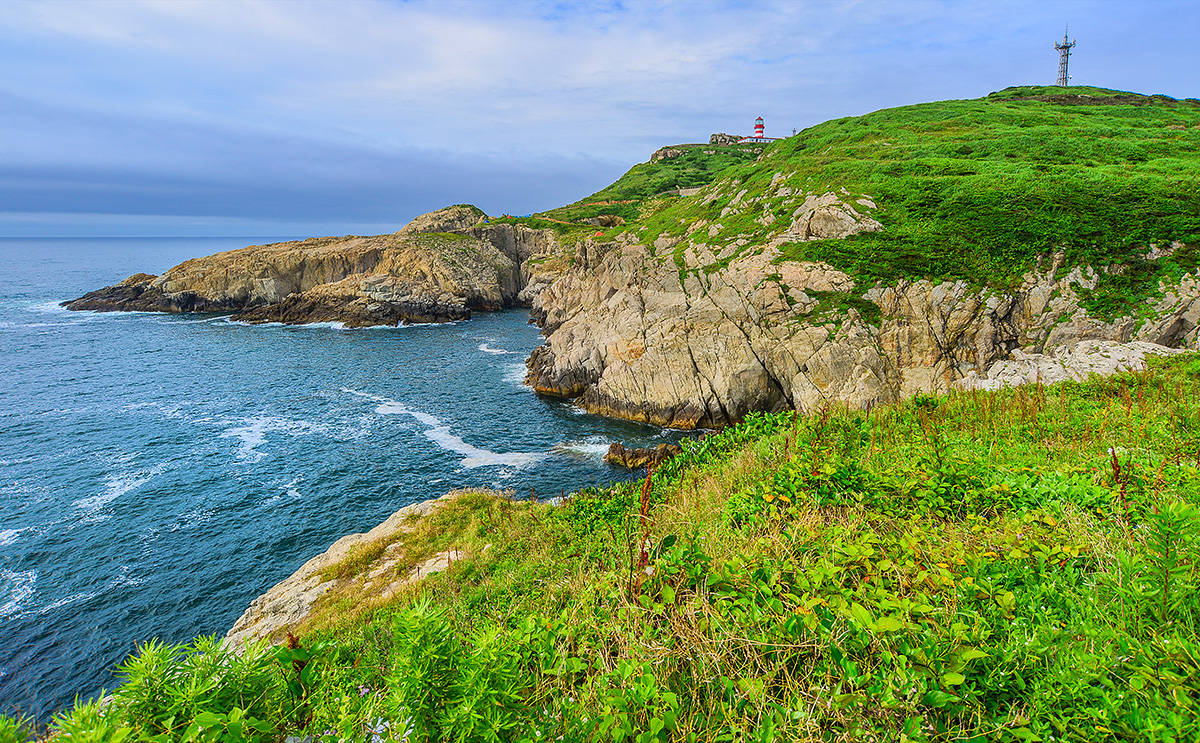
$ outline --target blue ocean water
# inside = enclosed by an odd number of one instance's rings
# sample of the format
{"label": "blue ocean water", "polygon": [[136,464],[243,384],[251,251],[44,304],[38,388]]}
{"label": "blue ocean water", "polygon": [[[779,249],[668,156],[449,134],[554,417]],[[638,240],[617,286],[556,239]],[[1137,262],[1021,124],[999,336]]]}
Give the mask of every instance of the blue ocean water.
{"label": "blue ocean water", "polygon": [[212,316],[66,312],[57,303],[139,271],[160,272],[184,259],[279,238],[0,239],[0,671],[0,710],[43,715],[114,684],[113,666],[145,640],[185,641],[198,634],[224,633],[251,600],[344,534],[369,529],[400,507],[465,485],[547,494],[630,476],[603,463],[601,456],[611,441],[646,445],[675,437],[671,432],[584,415],[568,404],[540,399],[521,384],[526,356],[540,341],[523,310],[478,315],[461,324],[350,331],[327,326],[247,326]]}

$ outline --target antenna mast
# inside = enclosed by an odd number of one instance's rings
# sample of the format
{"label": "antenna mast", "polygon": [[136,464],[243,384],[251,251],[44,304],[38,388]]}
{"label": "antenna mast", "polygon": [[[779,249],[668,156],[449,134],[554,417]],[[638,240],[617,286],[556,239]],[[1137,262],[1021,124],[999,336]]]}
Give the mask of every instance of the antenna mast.
{"label": "antenna mast", "polygon": [[1071,49],[1076,45],[1076,40],[1068,40],[1068,31],[1065,27],[1063,42],[1055,44],[1055,49],[1059,51],[1060,57],[1059,61],[1057,86],[1067,87],[1069,84],[1070,77],[1068,71],[1069,58]]}

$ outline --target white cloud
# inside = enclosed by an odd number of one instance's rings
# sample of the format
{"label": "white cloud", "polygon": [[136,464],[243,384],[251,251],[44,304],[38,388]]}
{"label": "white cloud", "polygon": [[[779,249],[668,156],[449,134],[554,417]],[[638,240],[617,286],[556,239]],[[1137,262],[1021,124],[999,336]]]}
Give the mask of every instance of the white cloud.
{"label": "white cloud", "polygon": [[[270,180],[310,173],[310,189],[352,178],[330,153],[349,152],[363,184],[374,184],[371,159],[453,163],[456,173],[475,156],[486,161],[490,179],[506,161],[515,167],[535,159],[593,167],[582,155],[607,164],[591,175],[565,179],[600,186],[624,164],[642,160],[659,145],[705,138],[712,131],[746,131],[755,115],[766,116],[769,132],[780,134],[827,119],[922,100],[981,95],[1009,84],[1051,80],[1055,61],[1050,43],[1067,17],[1081,37],[1076,80],[1189,96],[1198,51],[1185,37],[1199,14],[1181,3],[1145,2],[1135,7],[1098,0],[973,3],[950,0],[763,0],[759,2],[441,2],[208,0],[14,1],[0,15],[0,167],[70,164],[214,180],[236,168]],[[469,174],[462,199],[472,198]],[[585,194],[563,193],[562,202]]]}

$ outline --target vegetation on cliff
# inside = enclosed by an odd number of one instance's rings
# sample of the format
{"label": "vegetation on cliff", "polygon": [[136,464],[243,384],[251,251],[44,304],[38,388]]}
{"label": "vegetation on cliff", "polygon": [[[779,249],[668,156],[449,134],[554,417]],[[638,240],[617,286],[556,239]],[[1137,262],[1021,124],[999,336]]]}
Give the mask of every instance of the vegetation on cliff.
{"label": "vegetation on cliff", "polygon": [[[864,197],[871,202],[870,213],[885,228],[840,239],[796,241],[784,246],[785,259],[824,261],[869,284],[907,278],[958,279],[999,288],[1009,287],[1042,256],[1063,250],[1069,265],[1112,266],[1091,301],[1092,309],[1106,315],[1150,296],[1160,278],[1177,276],[1200,265],[1194,244],[1200,235],[1200,102],[1090,88],[1008,88],[980,99],[944,101],[907,106],[825,122],[770,146],[758,160],[728,168],[702,195],[669,203],[656,213],[643,215],[639,237],[649,245],[662,235],[684,237],[700,226],[721,225],[702,234],[705,241],[724,247],[723,261],[759,246],[790,219],[797,193],[840,193],[850,202]],[[1149,263],[1144,257],[1150,245],[1190,244],[1168,260]]]}
{"label": "vegetation on cliff", "polygon": [[[1053,740],[1196,740],[1200,725],[1200,356],[1189,354],[1154,361],[1149,370],[1075,383],[914,399],[864,412],[832,407],[812,415],[760,415],[690,445],[645,481],[583,491],[556,505],[517,502],[480,492],[451,501],[396,544],[411,565],[448,548],[462,554],[451,567],[379,606],[346,594],[330,596],[317,621],[279,650],[253,646],[238,658],[207,639],[180,648],[150,644],[121,668],[125,681],[107,704],[82,704],[54,722],[62,740],[279,740],[292,733],[328,740],[490,741]],[[347,570],[369,564],[369,550],[348,559]]]}

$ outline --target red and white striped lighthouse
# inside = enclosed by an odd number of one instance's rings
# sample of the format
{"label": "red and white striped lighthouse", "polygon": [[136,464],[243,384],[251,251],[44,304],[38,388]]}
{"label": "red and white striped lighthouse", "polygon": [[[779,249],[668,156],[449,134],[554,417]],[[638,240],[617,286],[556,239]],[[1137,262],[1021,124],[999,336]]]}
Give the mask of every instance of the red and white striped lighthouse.
{"label": "red and white striped lighthouse", "polygon": [[760,116],[755,119],[754,136],[757,138],[764,138],[764,119]]}

